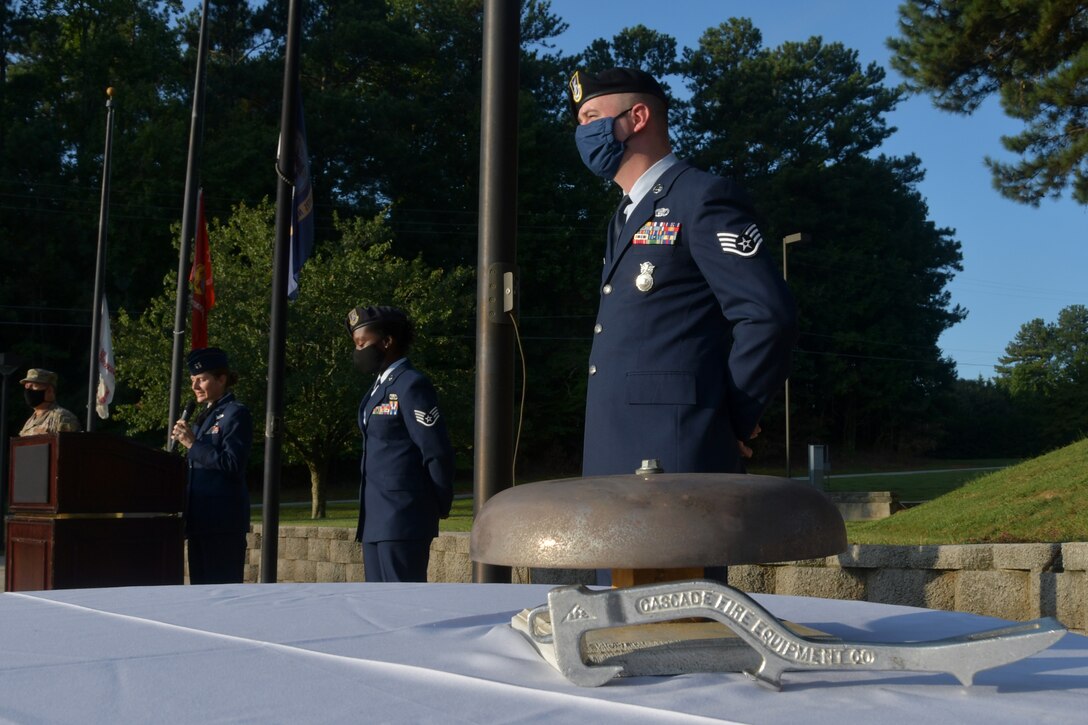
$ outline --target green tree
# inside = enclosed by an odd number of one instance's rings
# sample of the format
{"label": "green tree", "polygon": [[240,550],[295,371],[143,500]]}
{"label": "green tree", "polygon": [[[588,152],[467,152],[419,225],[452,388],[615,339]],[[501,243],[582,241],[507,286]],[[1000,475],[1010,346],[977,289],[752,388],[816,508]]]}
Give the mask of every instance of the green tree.
{"label": "green tree", "polygon": [[1024,410],[1015,404],[1007,389],[993,381],[980,377],[976,379],[957,379],[941,402],[940,442],[934,454],[947,458],[1005,458],[1037,455],[1040,451],[1032,431],[1033,421],[1029,421]]}
{"label": "green tree", "polygon": [[899,37],[887,41],[893,52],[892,65],[908,79],[912,89],[930,94],[939,109],[969,115],[990,95],[997,94],[1006,115],[1025,122],[1024,132],[1000,139],[1005,148],[1022,158],[1012,165],[986,158],[996,188],[1007,198],[1036,206],[1044,196],[1058,197],[1067,186],[1078,203],[1088,204],[1088,100],[1084,92],[1088,77],[1088,7],[1083,0],[910,0],[900,5]]}
{"label": "green tree", "polygon": [[[289,305],[286,351],[284,450],[287,461],[306,464],[311,477],[312,517],[323,518],[331,464],[358,445],[357,405],[368,383],[353,370],[350,359],[351,342],[343,324],[348,310],[355,305],[392,304],[404,308],[415,321],[419,336],[412,360],[432,375],[447,413],[456,447],[464,451],[471,436],[471,354],[466,344],[460,311],[471,306],[472,282],[468,270],[459,268],[447,273],[391,254],[388,234],[382,222],[357,219],[335,223],[338,237],[327,242],[302,270],[299,299]],[[240,205],[228,222],[211,224],[210,235],[217,301],[210,315],[209,343],[226,349],[241,377],[236,393],[251,409],[259,431],[264,417],[265,381],[261,371],[266,370],[271,242],[274,237],[273,210],[265,201],[255,209]],[[120,310],[115,333],[119,375],[125,384],[139,392],[139,402],[119,406],[118,416],[134,430],[165,430],[175,277],[166,277],[163,290],[138,317]]]}
{"label": "green tree", "polygon": [[1088,433],[1088,306],[1072,305],[1061,310],[1055,323],[1047,323],[1039,317],[1023,325],[998,361],[996,383],[1010,394],[1017,406],[1032,416],[1034,425],[1027,433],[1036,438],[1039,448],[1048,448],[1068,443]]}
{"label": "green tree", "polygon": [[[11,307],[33,305],[36,320],[57,328],[34,327],[38,363],[58,368],[68,381],[85,379],[90,287],[98,204],[98,168],[91,162],[77,175],[69,157],[100,162],[106,85],[118,88],[107,291],[113,309],[141,310],[159,291],[158,274],[176,268],[176,223],[181,207],[198,19],[195,9],[182,16],[180,3],[30,0],[4,26],[6,83],[1,109],[0,199],[11,212],[0,215],[4,239],[24,239],[31,228],[40,254],[5,267],[0,314],[13,321],[31,316]],[[450,269],[475,260],[482,16],[480,0],[442,0],[426,3],[377,0],[323,0],[307,5],[301,84],[312,162],[318,249],[337,235],[333,218],[384,215],[395,241],[393,253]],[[520,452],[528,455],[535,444],[566,451],[580,429],[580,405],[591,318],[592,272],[599,249],[585,243],[587,208],[612,206],[604,197],[583,192],[595,180],[583,171],[572,143],[563,90],[569,63],[548,44],[564,27],[543,1],[527,0],[522,5],[522,73],[519,205],[525,350],[530,357],[529,404],[533,409]],[[278,131],[285,4],[224,0],[210,4],[207,92],[200,173],[209,215],[226,217],[239,201],[251,207],[274,191],[273,161]],[[85,26],[89,40],[125,28],[140,50],[100,58],[97,50],[117,43],[58,43],[59,29]],[[118,69],[86,87],[69,80],[109,64]],[[152,34],[126,19],[154,11],[163,22]],[[145,92],[129,77],[156,79],[158,94]],[[471,326],[472,307],[462,306],[458,326]],[[91,153],[72,154],[75,134]],[[77,400],[86,394],[66,385],[65,392]],[[573,391],[568,399],[554,395],[558,389]]]}
{"label": "green tree", "polygon": [[[163,211],[166,204],[180,206],[185,142],[173,149],[159,137],[182,125],[186,116],[180,101],[181,58],[173,25],[181,3],[146,0],[29,0],[3,4],[3,82],[0,86],[0,246],[0,319],[0,349],[16,349],[32,364],[51,367],[61,374],[64,401],[85,400],[93,281],[105,132],[107,87],[116,89],[109,236],[109,269],[104,290],[112,307],[142,303],[155,288],[146,272],[170,254],[166,234],[175,216]],[[176,161],[181,171],[172,196],[163,171]],[[84,406],[68,403],[82,419]]]}
{"label": "green tree", "polygon": [[621,30],[611,41],[600,39],[595,40],[581,55],[582,64],[588,69],[595,72],[611,67],[634,67],[642,69],[658,78],[668,92],[667,82],[663,77],[675,72],[677,63],[677,42],[672,36],[639,25]]}
{"label": "green tree", "polygon": [[[250,4],[247,0],[216,0],[210,3],[206,29],[209,43],[205,83],[204,115],[201,120],[199,176],[209,213],[228,216],[233,205],[243,202],[255,207],[263,197],[275,194],[275,157],[279,130],[283,75],[282,40],[287,22],[276,17],[269,8],[283,3]],[[186,105],[190,109],[199,33],[199,11],[197,7],[180,25],[185,48]],[[189,115],[181,133],[173,137],[184,153],[189,131]],[[178,180],[185,181],[183,166],[175,170]],[[179,188],[176,204],[180,216],[182,197]],[[319,216],[326,219],[332,216],[323,211]],[[314,184],[315,192],[323,187]],[[161,134],[160,143],[168,137]]]}
{"label": "green tree", "polygon": [[862,68],[856,51],[814,37],[802,42],[788,42],[775,49],[763,48],[761,34],[748,19],[733,19],[703,33],[696,49],[685,49],[683,67],[691,92],[692,116],[682,136],[682,148],[706,166],[749,183],[790,167],[810,167],[837,164],[875,150],[893,131],[883,119],[899,102],[900,92],[884,86],[885,72],[874,62]]}
{"label": "green tree", "polygon": [[[70,306],[77,291],[91,297],[87,269],[93,269],[105,131],[107,86],[114,89],[115,122],[111,179],[110,252],[129,262],[112,270],[109,292],[115,301],[146,295],[140,272],[148,262],[163,258],[155,245],[147,243],[147,222],[159,215],[165,202],[159,169],[175,159],[183,169],[184,145],[177,149],[163,148],[160,137],[147,132],[153,123],[165,135],[182,125],[185,115],[181,100],[181,59],[172,25],[178,3],[106,1],[38,0],[19,4],[19,32],[11,39],[11,54],[19,60],[10,67],[4,109],[3,186],[17,199],[33,199],[19,209],[32,215],[4,214],[4,226],[17,223],[21,229],[33,228],[43,249],[41,275],[27,275],[25,269],[11,281],[19,294],[26,294],[27,278],[44,281],[48,297],[71,296],[62,301]],[[180,181],[176,200],[180,206]]]}
{"label": "green tree", "polygon": [[[347,216],[381,214],[389,220],[396,254],[411,257],[421,253],[427,263],[447,267],[475,263],[477,240],[482,3],[477,0],[437,0],[433,2],[348,2],[328,0],[314,4],[307,31],[302,78],[319,219],[333,208]],[[577,459],[592,313],[593,279],[599,264],[598,232],[613,202],[584,190],[599,183],[583,169],[571,139],[573,131],[564,96],[566,76],[573,64],[549,44],[565,27],[550,11],[547,2],[522,2],[518,166],[518,258],[521,271],[521,339],[527,359],[525,417],[518,459]],[[471,328],[473,309],[460,310]]]}
{"label": "green tree", "polygon": [[[960,266],[961,251],[950,230],[937,228],[928,218],[928,208],[916,188],[924,173],[916,157],[892,158],[871,155],[892,131],[883,118],[898,102],[899,92],[884,85],[884,71],[874,64],[862,68],[855,51],[815,38],[765,49],[760,32],[747,20],[733,19],[703,33],[697,48],[685,50],[682,68],[692,92],[689,122],[678,132],[682,150],[700,165],[722,175],[736,177],[750,190],[763,217],[764,238],[776,241],[797,230],[812,234],[813,242],[792,247],[788,279],[798,301],[802,333],[791,379],[791,401],[800,412],[794,420],[801,438],[854,448],[917,449],[931,446],[935,438],[930,422],[935,393],[954,379],[952,363],[942,358],[936,342],[941,332],[964,317],[964,310],[952,306],[945,287]],[[782,427],[772,420],[763,426],[769,435]]]}
{"label": "green tree", "polygon": [[931,428],[939,393],[955,379],[953,363],[942,357],[937,343],[940,333],[966,316],[964,309],[951,305],[946,286],[960,266],[960,249],[950,230],[937,228],[927,217],[929,211],[915,186],[922,176],[917,159],[861,158],[826,167],[784,170],[756,188],[771,220],[771,240],[798,229],[810,232],[814,241],[791,248],[789,279],[798,301],[802,327],[790,387],[801,413],[795,419],[802,435],[818,440],[831,440],[849,450],[874,448],[919,452],[933,445],[936,432]]}
{"label": "green tree", "polygon": [[[572,58],[556,51],[552,40],[566,28],[545,0],[522,0],[517,256],[521,273],[521,338],[527,358],[525,422],[518,458],[565,472],[576,469],[583,422],[584,390],[604,226],[617,200],[617,190],[586,172],[576,152],[564,88],[572,68],[624,64],[687,80],[692,102],[673,91],[674,134],[679,153],[716,172],[740,176],[764,210],[766,238],[808,230],[817,241],[790,254],[792,280],[808,331],[794,377],[798,398],[820,435],[870,442],[908,440],[951,365],[936,353],[936,334],[963,315],[942,291],[960,258],[952,233],[931,224],[916,185],[922,171],[916,160],[870,158],[890,130],[882,120],[899,98],[875,66],[861,67],[854,51],[813,39],[767,50],[751,22],[735,20],[707,31],[697,48],[678,53],[675,39],[644,27],[630,28]],[[155,309],[155,334],[169,338],[173,305],[164,301],[161,274],[176,269],[177,221],[181,208],[198,17],[174,0],[26,0],[0,21],[7,82],[0,86],[0,238],[17,262],[0,267],[0,315],[8,323],[30,317],[56,327],[0,327],[0,336],[19,330],[20,350],[62,371],[65,400],[85,398],[89,311],[104,118],[104,87],[118,88],[107,296],[137,319]],[[449,270],[476,262],[482,3],[478,0],[316,0],[306,6],[301,85],[313,171],[318,257],[339,255],[345,231],[335,218],[382,218],[392,257]],[[253,211],[274,191],[286,4],[219,0],[211,4],[211,36],[201,177],[210,216],[231,217],[233,205]],[[471,363],[427,343],[416,354],[444,389],[444,406],[472,410],[458,378]],[[474,306],[458,304],[442,330],[452,349],[466,350]],[[254,406],[263,401],[257,355],[245,399]],[[246,325],[264,335],[266,306]],[[119,394],[153,400],[146,383]],[[14,254],[14,242],[33,242],[37,255]],[[864,304],[844,305],[843,280]],[[268,264],[254,248],[250,264]]]}

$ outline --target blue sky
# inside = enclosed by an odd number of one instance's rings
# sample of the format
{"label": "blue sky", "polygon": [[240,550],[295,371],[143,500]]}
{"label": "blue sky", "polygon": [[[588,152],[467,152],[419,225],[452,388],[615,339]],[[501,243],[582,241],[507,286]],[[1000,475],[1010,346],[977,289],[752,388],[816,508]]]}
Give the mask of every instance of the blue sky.
{"label": "blue sky", "polygon": [[[1088,246],[1085,233],[1088,209],[1067,198],[1044,201],[1037,209],[1002,198],[993,188],[983,157],[1011,160],[998,138],[1020,132],[1020,123],[1004,116],[995,98],[967,118],[936,110],[927,96],[915,96],[903,101],[887,122],[899,130],[886,141],[881,151],[898,156],[914,153],[921,159],[927,177],[918,187],[928,203],[931,219],[937,226],[952,228],[962,245],[964,269],[949,286],[953,303],[968,309],[967,319],[944,333],[939,342],[944,354],[955,360],[960,378],[993,377],[993,366],[1023,324],[1037,317],[1053,323],[1063,306],[1088,303],[1084,279],[1088,266]],[[886,69],[888,86],[903,80],[890,66],[885,39],[897,34],[897,0],[669,0],[551,0],[552,11],[571,26],[558,40],[560,50],[577,53],[598,37],[610,38],[624,27],[641,24],[677,38],[679,47],[694,47],[703,31],[731,17],[749,17],[761,32],[767,48],[815,36],[857,50],[863,66],[875,61]]]}

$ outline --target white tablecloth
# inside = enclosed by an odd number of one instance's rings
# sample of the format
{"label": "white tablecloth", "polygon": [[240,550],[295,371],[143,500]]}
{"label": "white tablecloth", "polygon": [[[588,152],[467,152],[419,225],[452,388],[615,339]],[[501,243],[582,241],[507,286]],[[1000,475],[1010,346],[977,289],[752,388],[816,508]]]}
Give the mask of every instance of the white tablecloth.
{"label": "white tablecloth", "polygon": [[[599,688],[575,687],[544,661],[508,623],[514,612],[543,603],[549,587],[538,585],[374,584],[279,584],[125,588],[0,594],[0,719],[21,723],[250,722],[269,723],[366,722],[427,723],[655,723],[717,721],[752,723],[1069,723],[1088,722],[1088,638],[1069,634],[1051,648],[1020,662],[979,673],[973,687],[962,687],[950,674],[849,672],[786,672],[783,692],[766,691],[740,674],[700,674],[655,678],[621,678]],[[873,641],[909,641],[957,635],[998,626],[1003,621],[969,615],[868,603],[763,595],[756,597],[776,616],[846,638]]]}

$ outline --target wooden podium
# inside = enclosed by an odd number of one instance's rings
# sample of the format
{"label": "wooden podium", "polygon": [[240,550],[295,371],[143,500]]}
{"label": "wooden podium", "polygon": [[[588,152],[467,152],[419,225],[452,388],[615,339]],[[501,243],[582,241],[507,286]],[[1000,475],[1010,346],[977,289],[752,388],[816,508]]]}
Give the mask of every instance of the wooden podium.
{"label": "wooden podium", "polygon": [[11,591],[183,583],[183,512],[185,505],[186,470],[183,459],[120,437],[99,433],[61,433],[11,439],[6,545],[6,590]]}

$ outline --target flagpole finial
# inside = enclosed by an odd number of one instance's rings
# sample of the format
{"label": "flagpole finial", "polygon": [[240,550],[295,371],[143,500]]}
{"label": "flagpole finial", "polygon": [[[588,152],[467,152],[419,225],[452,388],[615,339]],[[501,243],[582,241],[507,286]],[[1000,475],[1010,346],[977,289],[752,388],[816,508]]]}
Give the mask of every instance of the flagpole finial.
{"label": "flagpole finial", "polygon": [[111,100],[114,95],[114,88],[111,86],[106,88],[106,94]]}

